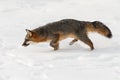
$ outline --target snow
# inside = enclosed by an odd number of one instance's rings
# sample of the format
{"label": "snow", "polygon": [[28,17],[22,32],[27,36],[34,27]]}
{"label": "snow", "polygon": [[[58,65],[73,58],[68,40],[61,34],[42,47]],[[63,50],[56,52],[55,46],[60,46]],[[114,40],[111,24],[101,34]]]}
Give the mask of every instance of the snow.
{"label": "snow", "polygon": [[[119,43],[120,37],[119,29],[120,19],[120,10],[119,12],[120,5],[120,1],[118,0],[0,0],[0,33],[1,31],[0,38],[0,80],[120,80],[120,41]],[[80,41],[71,46],[70,47],[69,42],[73,39],[69,38],[60,42],[60,49],[57,51],[53,51],[53,50],[49,45],[49,43],[42,43],[34,45],[31,45],[27,47],[23,47],[21,46],[24,40],[25,34],[26,34],[25,29],[33,29],[50,22],[57,21],[66,18],[70,18],[79,20],[92,21],[98,20],[101,21],[107,25],[111,30],[113,34],[113,38],[112,39],[108,39],[96,33],[92,33],[88,35],[93,42],[96,50],[90,51],[88,46],[81,42]]]}

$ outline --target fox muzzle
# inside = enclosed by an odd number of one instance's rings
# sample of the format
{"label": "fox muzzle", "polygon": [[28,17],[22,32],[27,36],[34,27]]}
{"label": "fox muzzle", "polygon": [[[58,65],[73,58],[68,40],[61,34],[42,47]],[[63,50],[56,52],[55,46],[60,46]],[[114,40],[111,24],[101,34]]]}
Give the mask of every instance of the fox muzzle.
{"label": "fox muzzle", "polygon": [[21,45],[25,47],[26,47],[30,44],[26,41],[25,40],[23,44]]}

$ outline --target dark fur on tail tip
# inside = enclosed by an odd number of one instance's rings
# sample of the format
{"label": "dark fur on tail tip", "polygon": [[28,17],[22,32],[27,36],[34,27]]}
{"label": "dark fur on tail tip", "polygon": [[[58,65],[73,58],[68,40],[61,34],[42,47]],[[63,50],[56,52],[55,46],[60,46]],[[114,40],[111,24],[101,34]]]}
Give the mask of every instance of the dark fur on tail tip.
{"label": "dark fur on tail tip", "polygon": [[108,38],[112,38],[112,34],[111,33],[107,35]]}
{"label": "dark fur on tail tip", "polygon": [[110,29],[106,26],[105,25],[106,29],[110,32],[109,33],[107,36],[108,38],[112,38],[112,33]]}

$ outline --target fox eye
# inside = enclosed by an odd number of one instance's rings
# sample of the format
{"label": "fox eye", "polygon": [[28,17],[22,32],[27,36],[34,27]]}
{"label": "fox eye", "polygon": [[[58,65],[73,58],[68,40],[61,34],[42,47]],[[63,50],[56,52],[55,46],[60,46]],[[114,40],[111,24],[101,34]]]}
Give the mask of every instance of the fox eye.
{"label": "fox eye", "polygon": [[24,39],[27,41],[29,41],[29,39],[27,38]]}

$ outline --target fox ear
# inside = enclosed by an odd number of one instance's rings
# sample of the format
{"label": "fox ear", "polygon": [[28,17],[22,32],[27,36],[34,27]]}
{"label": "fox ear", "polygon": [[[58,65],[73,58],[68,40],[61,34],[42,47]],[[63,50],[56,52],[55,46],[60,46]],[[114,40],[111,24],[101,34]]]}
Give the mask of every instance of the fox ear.
{"label": "fox ear", "polygon": [[32,31],[27,29],[26,30],[27,34],[31,37],[32,35]]}

